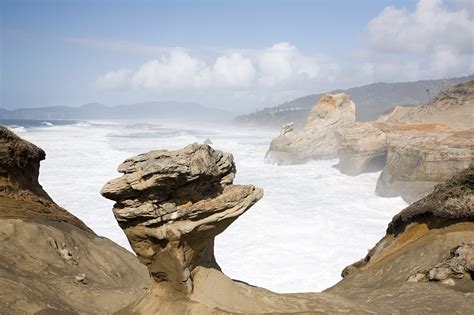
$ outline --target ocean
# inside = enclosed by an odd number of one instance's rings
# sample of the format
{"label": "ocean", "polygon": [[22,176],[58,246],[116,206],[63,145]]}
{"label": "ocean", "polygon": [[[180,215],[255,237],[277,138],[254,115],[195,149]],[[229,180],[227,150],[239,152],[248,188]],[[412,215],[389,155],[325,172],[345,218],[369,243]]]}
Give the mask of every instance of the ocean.
{"label": "ocean", "polygon": [[369,249],[382,237],[391,218],[407,205],[401,198],[380,198],[374,192],[378,173],[363,174],[355,177],[343,175],[334,167],[338,160],[314,161],[303,165],[289,166],[278,166],[265,163],[264,156],[272,138],[277,135],[279,131],[221,125],[216,127],[207,124],[162,122],[51,121],[37,122],[25,121],[1,122],[7,125],[20,136],[46,150],[46,160],[41,163],[40,182],[43,187],[56,202],[81,219],[99,235],[104,236],[129,249],[128,241],[113,217],[112,208],[113,202],[102,197],[99,191],[108,180],[118,177],[117,166],[129,157],[155,149],[176,150],[196,141],[201,143],[208,138],[213,142],[213,148],[233,153],[237,168],[236,184],[251,184],[264,189],[264,197],[216,238],[215,249],[216,258],[224,273],[233,278],[278,292],[294,292],[321,291],[339,281],[341,272],[344,267],[364,257]]}

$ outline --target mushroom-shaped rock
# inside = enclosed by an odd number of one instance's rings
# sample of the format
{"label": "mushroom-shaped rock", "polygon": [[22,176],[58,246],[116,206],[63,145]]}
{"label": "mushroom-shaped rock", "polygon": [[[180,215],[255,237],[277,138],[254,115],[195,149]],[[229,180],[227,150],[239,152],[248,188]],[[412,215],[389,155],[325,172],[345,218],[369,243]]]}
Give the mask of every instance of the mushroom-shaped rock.
{"label": "mushroom-shaped rock", "polygon": [[107,183],[101,191],[102,195],[117,202],[113,209],[116,219],[126,234],[133,249],[142,263],[146,265],[155,282],[162,283],[168,288],[186,295],[193,289],[192,272],[196,267],[220,269],[214,257],[214,238],[263,196],[263,190],[250,185],[232,185],[236,170],[232,155],[215,150],[204,144],[193,144],[176,151],[157,150],[128,159],[117,169],[124,175]]}

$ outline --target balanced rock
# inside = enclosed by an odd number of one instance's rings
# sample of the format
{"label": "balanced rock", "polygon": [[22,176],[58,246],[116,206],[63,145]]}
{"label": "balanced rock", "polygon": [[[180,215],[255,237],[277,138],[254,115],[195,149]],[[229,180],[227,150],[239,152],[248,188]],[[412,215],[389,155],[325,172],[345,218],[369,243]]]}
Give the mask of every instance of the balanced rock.
{"label": "balanced rock", "polygon": [[276,138],[272,140],[270,147],[266,155],[266,160],[272,163],[281,164],[300,164],[312,159],[324,159],[337,157],[337,142],[335,134],[336,128],[355,122],[355,106],[347,94],[341,93],[339,94],[325,94],[311,110],[302,131],[293,131],[288,128]]}

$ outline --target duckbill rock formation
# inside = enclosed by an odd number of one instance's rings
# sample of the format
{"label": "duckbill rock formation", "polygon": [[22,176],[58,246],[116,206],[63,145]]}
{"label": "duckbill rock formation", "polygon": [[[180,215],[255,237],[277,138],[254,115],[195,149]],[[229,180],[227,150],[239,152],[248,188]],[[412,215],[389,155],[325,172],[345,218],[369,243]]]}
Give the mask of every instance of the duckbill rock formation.
{"label": "duckbill rock formation", "polygon": [[98,236],[80,220],[54,202],[38,183],[40,161],[45,159],[45,151],[20,138],[3,126],[0,126],[0,314],[75,314],[92,313],[109,314],[129,304],[139,296],[148,284],[149,278],[146,270],[131,253],[109,240]]}
{"label": "duckbill rock formation", "polygon": [[156,283],[170,284],[172,289],[181,292],[185,295],[192,291],[192,272],[197,266],[219,269],[214,257],[214,237],[222,231],[239,216],[262,197],[263,191],[250,185],[233,185],[235,170],[232,155],[213,150],[210,146],[193,144],[179,151],[154,151],[127,160],[118,167],[123,176],[106,184],[101,192],[103,196],[116,201],[113,211],[119,224],[123,229],[140,261],[147,266]]}
{"label": "duckbill rock formation", "polygon": [[347,94],[342,93],[338,94],[325,94],[319,101],[310,111],[303,130],[299,131],[293,130],[292,125],[284,125],[280,136],[272,140],[270,147],[266,155],[266,160],[270,162],[283,165],[286,164],[300,164],[312,159],[324,159],[337,157],[337,141],[334,133],[337,127],[349,124],[355,121],[355,106]]}

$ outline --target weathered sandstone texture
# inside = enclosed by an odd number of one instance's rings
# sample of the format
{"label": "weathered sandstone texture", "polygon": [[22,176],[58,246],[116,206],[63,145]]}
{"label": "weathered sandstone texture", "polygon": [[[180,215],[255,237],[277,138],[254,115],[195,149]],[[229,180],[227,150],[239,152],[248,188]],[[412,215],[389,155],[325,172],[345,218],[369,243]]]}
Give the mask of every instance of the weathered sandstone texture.
{"label": "weathered sandstone texture", "polygon": [[384,167],[387,153],[387,136],[380,124],[369,122],[355,122],[353,123],[336,129],[335,133],[338,145],[338,150],[339,162],[338,167],[341,172],[345,174],[354,176],[362,173],[379,171]]}
{"label": "weathered sandstone texture", "polygon": [[339,94],[325,94],[311,110],[302,131],[296,131],[289,125],[284,125],[280,136],[272,140],[270,147],[266,155],[266,160],[270,162],[283,165],[286,164],[300,164],[312,159],[320,159],[335,158],[337,155],[337,144],[336,137],[334,133],[338,127],[355,122],[355,106],[347,94],[341,93]]}
{"label": "weathered sandstone texture", "polygon": [[45,157],[44,151],[32,144],[23,140],[4,127],[0,125],[0,314],[109,314],[127,305],[137,298],[148,284],[149,278],[146,270],[131,253],[105,238],[99,237],[80,220],[54,203],[38,182],[39,164]]}
{"label": "weathered sandstone texture", "polygon": [[394,110],[387,114],[382,116],[377,120],[387,122],[413,124],[429,124],[434,123],[447,125],[452,128],[474,128],[474,81],[470,81],[466,83],[447,87],[440,92],[437,96],[422,106],[416,107],[403,107],[397,106]]}
{"label": "weathered sandstone texture", "polygon": [[390,113],[381,117],[375,121],[363,123],[358,122],[340,127],[335,132],[338,144],[339,168],[342,173],[349,175],[357,175],[366,172],[383,170],[377,184],[376,191],[379,195],[387,197],[401,196],[408,202],[412,202],[429,193],[435,185],[445,181],[461,170],[466,168],[473,163],[474,97],[474,80],[445,90],[432,100],[423,106],[410,108],[397,107]]}
{"label": "weathered sandstone texture", "polygon": [[250,185],[232,185],[235,171],[232,155],[213,150],[210,146],[194,144],[178,151],[154,151],[126,160],[118,169],[125,175],[107,183],[101,191],[102,195],[117,202],[113,209],[116,219],[124,230],[133,248],[141,262],[145,264],[156,282],[170,284],[173,290],[180,291],[185,295],[190,293],[193,287],[191,273],[197,266],[219,269],[214,257],[213,249],[214,237],[221,232],[240,215],[262,197],[263,191]]}
{"label": "weathered sandstone texture", "polygon": [[376,193],[381,196],[387,197],[402,196],[407,202],[411,203],[431,192],[434,186],[447,180],[457,173],[467,168],[473,164],[474,144],[474,129],[464,130],[455,130],[437,125],[402,125],[393,128],[387,135],[388,141],[386,162],[382,172],[377,182]]}
{"label": "weathered sandstone texture", "polygon": [[[371,249],[365,258],[345,268],[342,274],[344,279],[336,285],[325,291],[345,298],[371,301],[373,306],[383,302],[387,309],[381,313],[390,313],[389,308],[396,308],[399,313],[440,313],[459,313],[468,314],[474,308],[474,275],[470,272],[473,263],[472,246],[474,239],[474,168],[469,168],[445,183],[437,186],[432,193],[409,206],[394,217],[387,229],[386,236]],[[446,276],[433,274],[446,266],[455,268]],[[424,275],[431,272],[433,280],[425,281]]]}

